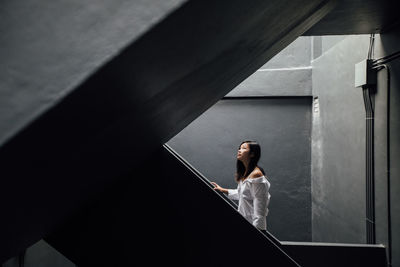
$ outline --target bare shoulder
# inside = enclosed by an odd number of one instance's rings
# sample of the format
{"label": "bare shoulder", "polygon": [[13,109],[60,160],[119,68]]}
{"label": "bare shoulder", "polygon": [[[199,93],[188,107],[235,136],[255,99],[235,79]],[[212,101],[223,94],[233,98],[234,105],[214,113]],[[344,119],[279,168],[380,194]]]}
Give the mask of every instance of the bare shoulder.
{"label": "bare shoulder", "polygon": [[250,173],[249,178],[254,179],[254,178],[258,178],[262,176],[263,176],[263,175],[262,171],[258,168],[255,168],[251,174]]}

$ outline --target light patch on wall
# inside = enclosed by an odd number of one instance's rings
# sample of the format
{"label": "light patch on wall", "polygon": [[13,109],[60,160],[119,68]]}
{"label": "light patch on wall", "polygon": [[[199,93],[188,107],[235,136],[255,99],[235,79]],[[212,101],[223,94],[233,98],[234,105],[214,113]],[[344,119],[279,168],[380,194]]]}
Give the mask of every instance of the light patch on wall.
{"label": "light patch on wall", "polygon": [[313,108],[314,114],[319,114],[319,101],[318,97],[314,97],[313,102]]}

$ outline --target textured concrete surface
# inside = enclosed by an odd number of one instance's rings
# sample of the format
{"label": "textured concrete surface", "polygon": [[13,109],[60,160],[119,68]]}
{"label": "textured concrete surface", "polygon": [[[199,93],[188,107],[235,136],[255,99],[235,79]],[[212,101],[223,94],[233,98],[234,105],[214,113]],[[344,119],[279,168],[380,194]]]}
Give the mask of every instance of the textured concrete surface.
{"label": "textured concrete surface", "polygon": [[305,67],[310,65],[311,54],[312,52],[310,44],[311,44],[312,37],[304,36],[300,36],[279,53],[272,58],[259,69],[269,69],[288,68]]}
{"label": "textured concrete surface", "polygon": [[[365,121],[364,106],[360,88],[354,88],[354,64],[366,58],[369,44],[369,35],[361,36],[335,37],[323,38],[324,48],[324,54],[313,62],[313,96],[318,97],[319,107],[314,109],[313,122],[312,147],[313,241],[334,242],[346,242],[361,243],[365,242]],[[390,85],[390,117],[389,158],[388,156],[387,115],[388,101],[387,74],[386,69],[379,71],[377,90],[375,97],[375,193],[376,230],[377,242],[389,247],[389,236],[392,240],[391,249],[393,266],[400,266],[400,228],[400,201],[398,192],[400,192],[400,174],[397,162],[400,157],[399,140],[400,129],[399,124],[399,62],[397,58],[387,65],[391,68]],[[385,56],[400,50],[399,43],[399,29],[375,37],[375,58]],[[391,220],[388,217],[389,207],[388,198],[389,192]],[[391,234],[389,230],[389,220],[391,225]],[[391,170],[388,170],[388,159]]]}
{"label": "textured concrete surface", "polygon": [[279,53],[271,59],[253,74],[246,79],[230,92],[226,95],[230,97],[247,96],[308,96],[312,95],[311,88],[311,76],[312,72],[311,67],[312,51],[312,37],[299,37]]}
{"label": "textured concrete surface", "polygon": [[312,203],[313,241],[352,243],[365,243],[365,237],[365,129],[364,106],[362,95],[360,88],[354,88],[354,64],[359,62],[365,58],[368,52],[369,36],[361,35],[347,38],[328,50],[320,57],[313,61],[313,91],[314,97],[318,97],[319,107],[317,113],[314,109],[314,117],[312,143]]}
{"label": "textured concrete surface", "polygon": [[[388,244],[388,220],[388,208],[387,193],[390,192],[391,238],[391,244],[392,266],[400,267],[400,174],[400,168],[398,163],[400,158],[400,61],[397,59],[387,64],[390,69],[390,106],[389,119],[390,123],[389,136],[390,143],[389,152],[389,171],[386,164],[388,159],[386,154],[387,148],[384,143],[386,140],[386,118],[387,73],[385,68],[378,73],[378,79],[377,102],[381,103],[381,108],[377,110],[380,120],[376,122],[380,127],[376,139],[379,143],[376,144],[375,148],[379,153],[376,155],[377,159],[381,164],[376,168],[377,196],[376,202],[377,204],[377,215],[381,216],[377,220],[377,239],[385,244]],[[389,55],[400,50],[400,28],[398,28],[381,35],[376,40],[375,58],[377,58]],[[390,185],[388,188],[388,181]]]}
{"label": "textured concrete surface", "polygon": [[171,0],[163,1],[159,0],[145,1],[141,0],[129,1],[124,0],[112,1],[108,0],[72,1],[41,1],[39,5],[36,1],[28,0],[23,2],[15,1],[2,1],[0,9],[0,124],[0,145],[59,101],[63,97],[69,93],[85,79],[129,44],[136,39],[184,2],[180,0]]}
{"label": "textured concrete surface", "polygon": [[238,100],[223,100],[214,106],[167,143],[209,179],[229,188],[236,188],[237,184],[234,180],[237,147],[244,140],[256,140],[260,143],[262,150],[260,165],[264,168],[271,183],[271,197],[270,211],[268,218],[268,230],[280,240],[301,241],[311,241],[311,201],[310,160],[311,108],[310,97],[302,98],[258,99]]}
{"label": "textured concrete surface", "polygon": [[258,70],[229,93],[227,95],[228,97],[249,96],[312,96],[312,71],[311,67],[304,67],[298,69],[294,68],[270,70],[268,69],[262,70]]}

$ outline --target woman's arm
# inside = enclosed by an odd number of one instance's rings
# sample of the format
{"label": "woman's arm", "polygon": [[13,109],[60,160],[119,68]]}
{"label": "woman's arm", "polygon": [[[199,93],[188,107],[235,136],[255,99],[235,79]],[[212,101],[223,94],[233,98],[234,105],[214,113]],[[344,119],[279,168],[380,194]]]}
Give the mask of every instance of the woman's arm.
{"label": "woman's arm", "polygon": [[252,184],[252,188],[251,188],[253,199],[254,206],[254,210],[253,225],[260,229],[266,229],[266,218],[268,211],[268,202],[269,188],[267,184],[263,183],[260,183],[256,184]]}
{"label": "woman's arm", "polygon": [[214,190],[216,190],[221,192],[227,194],[228,198],[235,200],[239,200],[238,191],[237,189],[228,189],[220,187],[219,185],[214,182],[212,182],[210,183],[214,186]]}
{"label": "woman's arm", "polygon": [[216,183],[215,182],[211,182],[211,184],[215,187],[212,189],[219,191],[223,193],[228,194],[228,189],[224,188],[223,188]]}

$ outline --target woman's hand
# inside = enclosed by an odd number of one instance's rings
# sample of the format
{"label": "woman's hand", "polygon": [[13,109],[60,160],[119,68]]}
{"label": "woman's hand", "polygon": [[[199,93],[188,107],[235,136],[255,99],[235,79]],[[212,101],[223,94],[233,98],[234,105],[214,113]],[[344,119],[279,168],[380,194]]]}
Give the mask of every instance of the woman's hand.
{"label": "woman's hand", "polygon": [[213,182],[210,183],[215,187],[212,189],[219,191],[223,193],[228,194],[228,189],[223,188],[218,185],[217,183]]}

